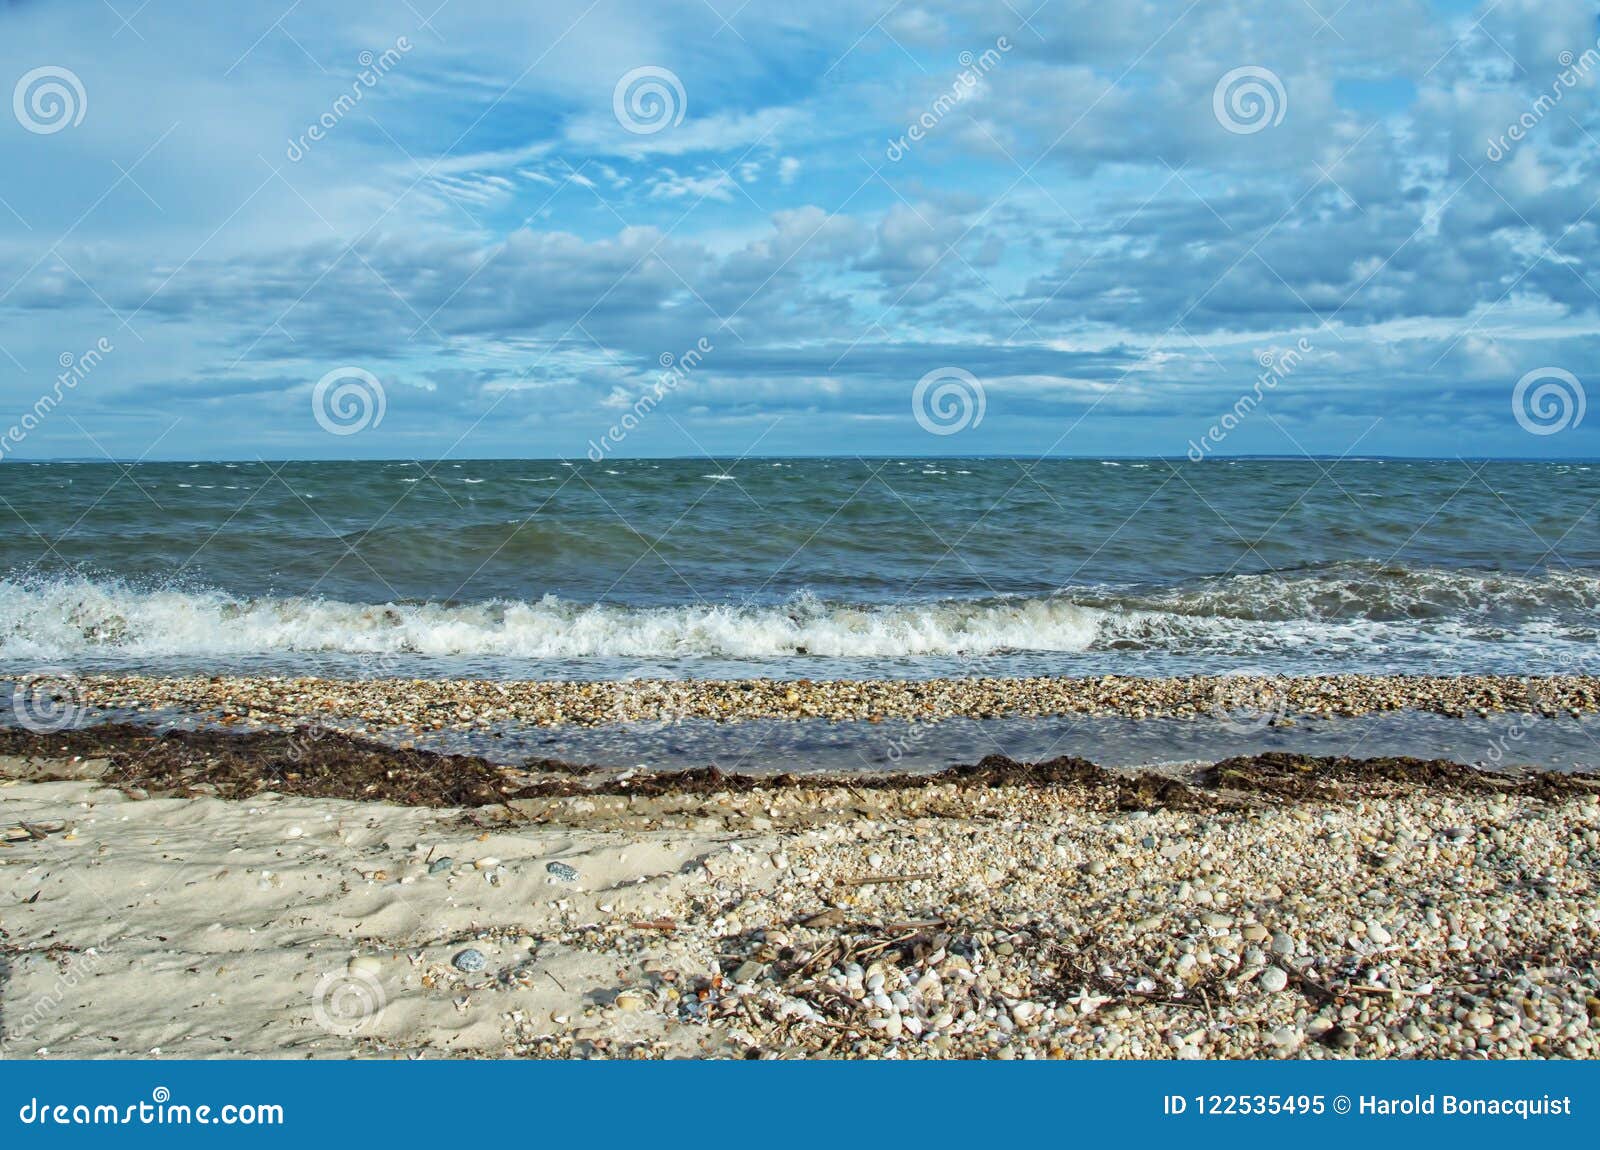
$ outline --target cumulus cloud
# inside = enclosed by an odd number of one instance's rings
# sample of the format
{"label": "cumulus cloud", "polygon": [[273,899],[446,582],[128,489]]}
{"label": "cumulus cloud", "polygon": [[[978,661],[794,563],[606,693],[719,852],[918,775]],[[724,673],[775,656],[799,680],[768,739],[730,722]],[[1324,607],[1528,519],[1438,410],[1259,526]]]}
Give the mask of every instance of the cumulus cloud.
{"label": "cumulus cloud", "polygon": [[[1367,450],[1594,454],[1594,427],[1533,444],[1508,417],[1509,387],[1530,368],[1592,364],[1600,327],[1600,216],[1592,194],[1600,166],[1600,58],[1589,0],[1502,0],[1465,13],[1417,0],[1329,12],[1264,0],[1116,5],[1060,0],[1027,16],[1002,0],[901,7],[877,25],[845,0],[795,7],[759,0],[722,19],[702,3],[550,3],[534,14],[458,0],[427,19],[402,5],[308,0],[278,22],[234,18],[197,1],[141,9],[131,37],[111,12],[37,4],[0,10],[0,71],[9,82],[44,63],[72,69],[89,95],[84,123],[64,132],[0,131],[0,216],[0,410],[27,410],[61,356],[108,336],[118,350],[28,452],[84,455],[76,426],[134,456],[169,422],[165,454],[252,453],[254,441],[334,450],[304,416],[308,388],[333,366],[364,365],[394,389],[383,429],[361,451],[575,454],[609,406],[648,387],[669,357],[705,338],[715,348],[674,394],[675,414],[630,439],[630,450],[691,451],[681,436],[740,450],[775,419],[765,450],[829,451],[847,426],[852,448],[1182,452],[1173,427],[1230,405],[1266,350],[1308,339],[1315,347],[1272,403],[1297,442],[1337,454],[1359,433]],[[931,445],[910,418],[907,395],[923,373],[948,366],[974,372],[990,391],[983,441]],[[682,91],[681,121],[644,131],[615,112],[617,83],[641,66],[668,71]],[[1265,74],[1266,123],[1244,131],[1217,111],[1218,82],[1242,68]],[[363,60],[404,38],[409,48],[368,86]],[[944,98],[1001,41],[965,100]],[[1282,450],[1267,423],[1242,445]]]}

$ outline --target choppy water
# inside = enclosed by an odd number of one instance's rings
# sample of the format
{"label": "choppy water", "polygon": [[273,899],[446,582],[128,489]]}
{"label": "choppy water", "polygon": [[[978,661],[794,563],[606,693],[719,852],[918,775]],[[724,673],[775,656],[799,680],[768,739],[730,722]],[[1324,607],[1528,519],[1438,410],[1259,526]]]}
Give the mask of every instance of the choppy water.
{"label": "choppy water", "polygon": [[1583,464],[1376,461],[815,460],[402,463],[3,464],[0,477],[0,664],[172,670],[295,670],[364,675],[622,676],[643,675],[921,676],[970,673],[1175,673],[1219,669],[1551,672],[1595,667],[1600,611],[1600,467]]}

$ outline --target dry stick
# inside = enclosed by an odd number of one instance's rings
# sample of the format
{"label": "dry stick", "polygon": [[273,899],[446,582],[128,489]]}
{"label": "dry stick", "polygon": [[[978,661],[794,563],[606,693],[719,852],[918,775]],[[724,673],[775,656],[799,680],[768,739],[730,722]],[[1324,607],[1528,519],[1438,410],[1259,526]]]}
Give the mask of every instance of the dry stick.
{"label": "dry stick", "polygon": [[1304,990],[1309,991],[1308,996],[1321,1003],[1327,1003],[1335,1001],[1338,995],[1335,991],[1313,979],[1302,971],[1293,968],[1293,964],[1285,963],[1290,968],[1290,972]]}
{"label": "dry stick", "polygon": [[929,880],[937,877],[931,872],[899,875],[891,875],[842,880],[842,884],[848,886],[860,886],[880,884]]}
{"label": "dry stick", "polygon": [[830,958],[834,948],[838,945],[836,940],[831,940],[821,946],[803,963],[795,971],[796,977],[803,977],[812,967],[822,965],[824,958]]}
{"label": "dry stick", "polygon": [[915,931],[940,927],[946,925],[945,920],[939,919],[921,921],[910,921],[892,924],[884,928],[887,932],[896,933],[907,931]]}
{"label": "dry stick", "polygon": [[865,957],[877,954],[890,947],[907,941],[916,936],[914,931],[895,938],[886,938],[862,948],[858,953],[859,957]]}

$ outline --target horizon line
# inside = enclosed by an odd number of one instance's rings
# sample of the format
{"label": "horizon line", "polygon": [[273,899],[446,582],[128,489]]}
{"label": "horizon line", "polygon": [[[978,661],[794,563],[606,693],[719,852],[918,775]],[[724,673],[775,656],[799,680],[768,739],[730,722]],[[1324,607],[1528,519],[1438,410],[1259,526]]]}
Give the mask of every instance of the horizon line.
{"label": "horizon line", "polygon": [[879,453],[786,453],[733,456],[730,460],[703,453],[653,456],[609,456],[596,462],[585,455],[570,457],[559,456],[311,457],[286,456],[222,457],[163,457],[65,456],[36,459],[0,458],[0,464],[15,466],[65,464],[92,464],[126,466],[180,464],[284,464],[307,463],[359,464],[486,463],[550,463],[564,465],[646,462],[699,462],[714,463],[785,460],[892,460],[945,461],[968,460],[1007,461],[1011,460],[1101,462],[1140,461],[1203,463],[1248,461],[1255,462],[1314,462],[1542,463],[1547,464],[1600,463],[1600,456],[1402,455],[1371,453],[1356,455],[1311,452],[1212,454],[1195,461],[1186,454],[1033,454],[981,453],[942,455]]}

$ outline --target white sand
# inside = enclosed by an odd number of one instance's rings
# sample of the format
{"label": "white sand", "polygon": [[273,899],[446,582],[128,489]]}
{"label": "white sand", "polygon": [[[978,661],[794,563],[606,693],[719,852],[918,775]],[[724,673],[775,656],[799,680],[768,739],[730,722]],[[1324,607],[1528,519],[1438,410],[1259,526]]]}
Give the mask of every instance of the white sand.
{"label": "white sand", "polygon": [[[528,988],[472,990],[528,955],[516,936],[555,934],[585,923],[656,919],[695,878],[692,862],[728,852],[734,836],[670,831],[616,833],[532,828],[493,834],[478,832],[455,811],[266,796],[245,803],[203,798],[134,800],[89,782],[0,783],[0,827],[66,825],[42,840],[0,844],[0,924],[8,950],[0,990],[5,1056],[344,1056],[385,1050],[500,1054],[510,1009],[562,1032],[552,1016],[577,1022],[586,1003],[609,1002],[621,987],[615,954],[551,945],[541,949],[538,975]],[[345,969],[354,955],[375,956],[383,1008],[362,1020],[375,992]],[[469,944],[489,959],[484,974],[462,975],[448,961]],[[548,860],[563,860],[580,871],[578,883],[559,883],[545,871]],[[423,859],[453,857],[453,873],[430,875]],[[629,1020],[664,1028],[665,1018]]]}

